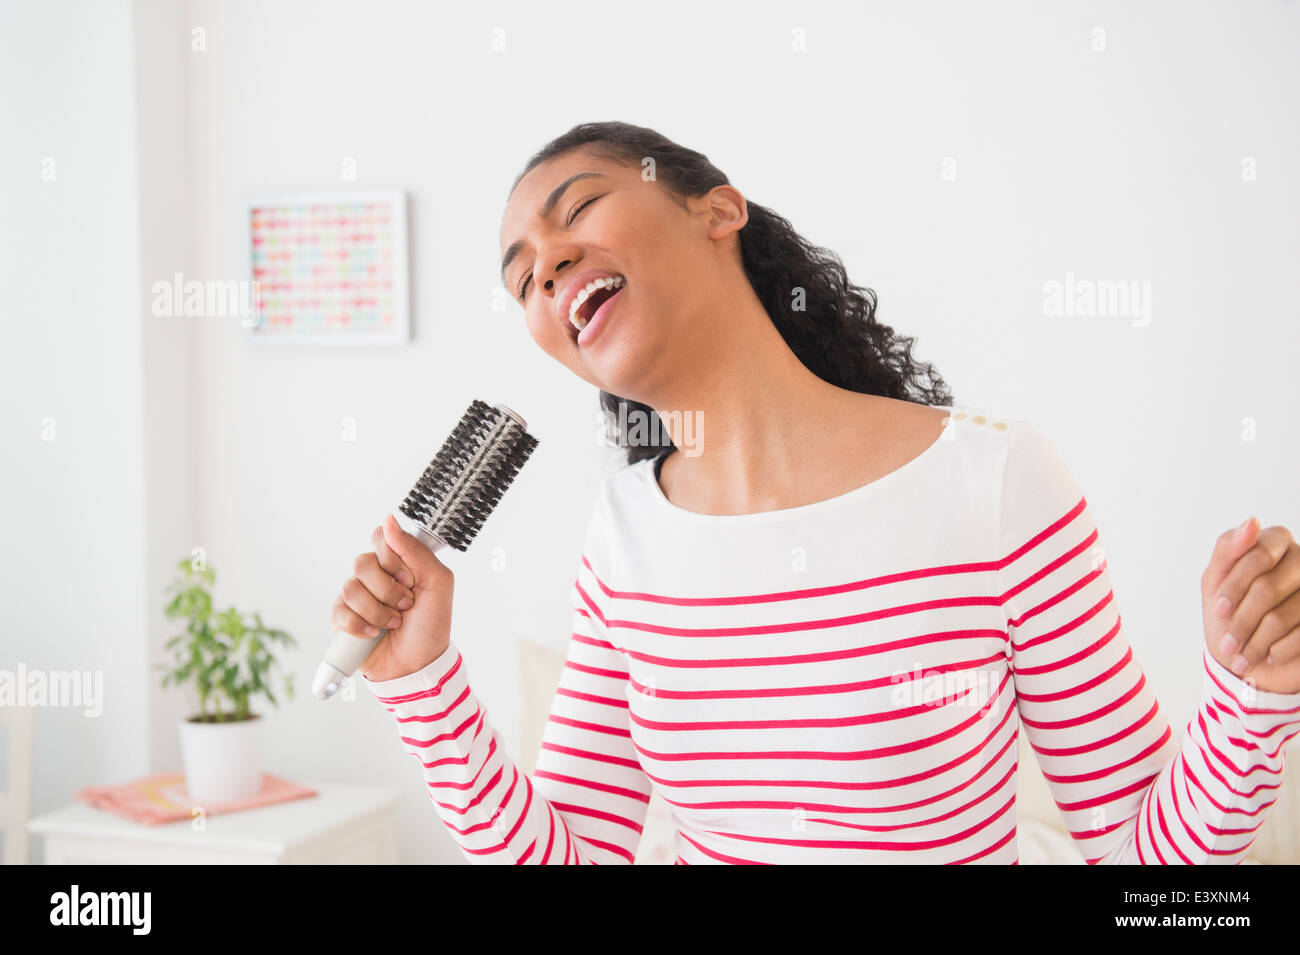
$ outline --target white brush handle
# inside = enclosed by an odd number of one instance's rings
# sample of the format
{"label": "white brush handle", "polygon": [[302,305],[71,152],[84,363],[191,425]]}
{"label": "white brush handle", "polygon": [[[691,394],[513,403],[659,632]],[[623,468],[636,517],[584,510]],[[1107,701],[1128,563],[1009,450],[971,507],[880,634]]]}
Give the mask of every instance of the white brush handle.
{"label": "white brush handle", "polygon": [[[358,637],[343,631],[335,631],[334,636],[319,665],[312,686],[312,694],[319,699],[327,699],[335,695],[345,680],[353,675],[377,645],[389,632],[382,628],[376,637]],[[403,530],[420,540],[435,554],[447,544],[409,519],[398,509],[393,515]]]}

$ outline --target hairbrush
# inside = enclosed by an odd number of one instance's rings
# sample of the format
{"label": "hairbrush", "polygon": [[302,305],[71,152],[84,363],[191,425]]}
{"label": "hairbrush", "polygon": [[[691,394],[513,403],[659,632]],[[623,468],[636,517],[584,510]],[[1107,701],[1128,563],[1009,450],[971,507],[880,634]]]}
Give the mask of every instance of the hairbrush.
{"label": "hairbrush", "polygon": [[[464,553],[539,442],[526,431],[526,422],[509,408],[474,400],[393,516],[402,528],[436,553],[447,545]],[[372,639],[337,630],[316,672],[312,687],[313,696],[326,700],[336,693],[345,679],[353,674],[388,631],[383,629]]]}

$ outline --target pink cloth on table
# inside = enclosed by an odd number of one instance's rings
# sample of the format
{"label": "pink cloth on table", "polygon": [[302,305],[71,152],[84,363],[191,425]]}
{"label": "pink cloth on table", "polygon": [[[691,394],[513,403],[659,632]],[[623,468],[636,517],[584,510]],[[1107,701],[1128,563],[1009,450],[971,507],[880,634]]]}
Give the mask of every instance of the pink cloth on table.
{"label": "pink cloth on table", "polygon": [[[153,825],[191,818],[196,807],[186,790],[184,774],[177,773],[153,775],[115,786],[89,786],[77,793],[75,798],[90,805],[141,823]],[[222,814],[317,795],[317,791],[265,773],[260,793],[245,799],[202,805],[205,815]]]}

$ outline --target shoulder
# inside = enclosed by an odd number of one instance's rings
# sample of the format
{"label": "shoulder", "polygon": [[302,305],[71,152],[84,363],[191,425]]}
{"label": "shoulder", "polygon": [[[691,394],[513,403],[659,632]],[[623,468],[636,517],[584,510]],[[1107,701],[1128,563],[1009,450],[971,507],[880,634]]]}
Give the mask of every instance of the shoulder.
{"label": "shoulder", "polygon": [[593,494],[587,531],[589,546],[603,549],[605,542],[619,537],[618,528],[631,517],[646,514],[653,504],[655,458],[646,458],[632,464],[623,464],[599,477]]}
{"label": "shoulder", "polygon": [[595,497],[597,505],[609,508],[626,502],[643,500],[648,490],[648,483],[656,480],[655,473],[656,457],[648,457],[631,464],[622,464],[604,475],[599,481]]}
{"label": "shoulder", "polygon": [[1027,421],[1000,414],[995,410],[983,406],[955,403],[950,406],[923,406],[938,415],[950,439],[964,439],[971,443],[997,450],[1006,450],[1014,436],[1031,424]]}
{"label": "shoulder", "polygon": [[1020,493],[1033,492],[1056,502],[1062,494],[1077,497],[1079,492],[1073,473],[1053,438],[1035,421],[1027,419],[1006,419],[1006,445],[1003,451],[1003,476],[1004,496],[1016,497]]}
{"label": "shoulder", "polygon": [[962,466],[967,473],[994,477],[1000,482],[1002,471],[1013,449],[1020,446],[1027,430],[1033,427],[1028,421],[1000,414],[996,410],[981,406],[955,403],[950,406],[927,406],[939,414],[942,428],[941,441],[949,445],[960,457]]}
{"label": "shoulder", "polygon": [[[1036,420],[995,415],[968,409],[966,415],[955,422],[965,435],[986,434],[996,500],[993,505],[997,509],[1000,542],[1004,549],[1057,528],[1091,520],[1088,503],[1073,470],[1053,439]],[[958,420],[960,408],[952,416]]]}
{"label": "shoulder", "polygon": [[987,450],[998,467],[1008,471],[1029,470],[1063,464],[1060,454],[1052,440],[1033,420],[1003,415],[982,407],[956,404],[947,409],[945,438],[962,441],[972,450]]}
{"label": "shoulder", "polygon": [[583,602],[594,600],[598,603],[609,596],[608,581],[617,579],[624,556],[622,551],[645,530],[643,522],[652,519],[653,504],[649,482],[654,481],[654,459],[644,459],[631,465],[623,464],[599,477],[592,494],[589,514],[582,543],[582,553],[578,574],[578,596]]}
{"label": "shoulder", "polygon": [[1003,521],[1037,523],[1069,511],[1082,497],[1082,491],[1069,464],[1046,429],[1033,419],[1000,414],[995,410],[977,406],[954,404],[949,411],[944,437],[962,452],[962,465],[994,489],[998,499],[996,505]]}

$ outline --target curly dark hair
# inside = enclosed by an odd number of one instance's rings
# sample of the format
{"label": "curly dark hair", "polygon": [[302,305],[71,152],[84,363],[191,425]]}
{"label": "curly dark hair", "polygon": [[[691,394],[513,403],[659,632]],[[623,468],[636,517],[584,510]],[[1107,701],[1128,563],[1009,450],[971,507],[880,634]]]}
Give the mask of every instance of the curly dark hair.
{"label": "curly dark hair", "polygon": [[[841,259],[832,251],[813,245],[797,233],[787,219],[746,197],[749,221],[738,233],[744,271],[764,308],[786,343],[807,369],[828,383],[856,392],[935,405],[952,406],[952,393],[932,365],[911,358],[914,337],[901,336],[876,319],[876,293],[850,283]],[[595,156],[642,167],[644,159],[653,159],[655,176],[676,198],[697,197],[730,180],[703,154],[679,145],[652,129],[619,122],[579,123],[532,155],[514,185],[538,164],[581,147]],[[674,447],[654,408],[601,390],[600,403],[606,415],[607,429],[627,451],[628,465]],[[628,442],[625,430],[627,421],[650,422],[650,442]],[[794,308],[795,289],[803,289],[802,310]]]}

